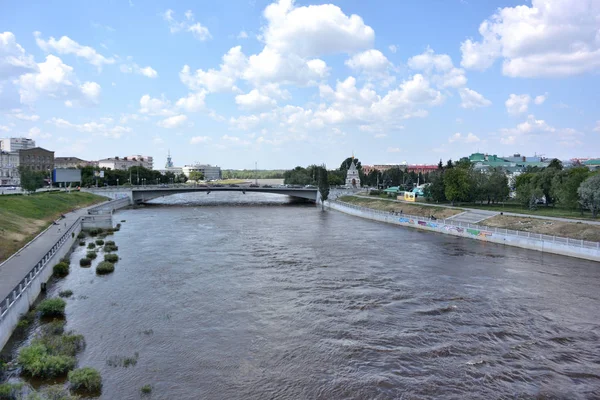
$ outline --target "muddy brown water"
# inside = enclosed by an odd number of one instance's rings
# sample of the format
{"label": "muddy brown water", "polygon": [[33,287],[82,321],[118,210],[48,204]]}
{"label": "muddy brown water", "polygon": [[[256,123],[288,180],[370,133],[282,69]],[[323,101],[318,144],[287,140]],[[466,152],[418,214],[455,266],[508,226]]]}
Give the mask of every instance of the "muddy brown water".
{"label": "muddy brown water", "polygon": [[[309,206],[289,205],[275,195],[223,193],[212,197],[199,193],[174,196],[155,201],[159,205],[115,213],[115,222],[127,220],[112,238],[118,244],[120,259],[113,274],[101,277],[77,264],[87,250],[78,247],[72,256],[71,274],[51,288],[50,296],[69,288],[75,293],[67,305],[67,327],[84,335],[88,346],[78,357],[79,365],[97,368],[103,377],[102,399],[139,399],[142,385],[152,385],[151,399],[509,399],[533,398],[600,399],[600,264],[381,224]],[[136,366],[114,366],[114,360],[138,354]]]}

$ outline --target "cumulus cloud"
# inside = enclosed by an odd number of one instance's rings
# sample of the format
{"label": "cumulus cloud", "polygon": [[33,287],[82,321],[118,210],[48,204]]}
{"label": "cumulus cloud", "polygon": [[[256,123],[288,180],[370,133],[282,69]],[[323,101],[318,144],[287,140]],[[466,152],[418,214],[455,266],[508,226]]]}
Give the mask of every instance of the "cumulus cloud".
{"label": "cumulus cloud", "polygon": [[490,100],[487,99],[482,95],[475,91],[468,88],[463,88],[459,90],[459,94],[462,100],[461,105],[462,108],[471,109],[490,106],[492,104]]}
{"label": "cumulus cloud", "polygon": [[249,92],[250,93],[237,95],[235,98],[235,102],[240,108],[250,110],[262,109],[272,107],[276,105],[276,101],[268,96],[262,93],[258,89],[254,89]]}
{"label": "cumulus cloud", "polygon": [[28,115],[21,112],[17,112],[13,114],[10,115],[18,119],[22,120],[35,122],[35,121],[39,120],[40,117],[37,115],[36,114]]}
{"label": "cumulus cloud", "polygon": [[100,122],[93,121],[80,124],[72,123],[65,119],[53,117],[52,119],[46,121],[47,124],[50,124],[62,129],[73,129],[83,133],[87,133],[112,138],[119,138],[125,134],[131,132],[131,128],[119,125],[113,125],[113,121],[111,117],[110,119],[103,118],[104,122]]}
{"label": "cumulus cloud", "polygon": [[15,82],[19,89],[21,103],[28,104],[34,103],[39,97],[44,95],[56,98],[68,98],[71,103],[79,101],[90,104],[94,104],[98,102],[101,89],[100,85],[95,82],[86,82],[80,85],[71,66],[64,64],[59,57],[52,55],[47,55],[45,62],[37,64],[39,72],[22,74]]}
{"label": "cumulus cloud", "polygon": [[179,75],[181,80],[189,89],[194,90],[206,89],[210,92],[215,92],[234,91],[238,90],[235,85],[236,81],[242,74],[247,64],[247,57],[242,53],[241,46],[237,46],[230,49],[222,58],[223,62],[218,70],[214,69],[203,70],[199,69],[192,73],[191,68],[187,65],[184,66]]}
{"label": "cumulus cloud", "polygon": [[466,135],[464,135],[458,132],[454,134],[448,139],[448,142],[452,143],[456,142],[465,143],[475,143],[480,142],[480,138],[473,134],[474,133],[469,133]]}
{"label": "cumulus cloud", "polygon": [[145,76],[149,78],[155,78],[159,76],[156,70],[149,66],[145,67],[141,67],[135,63],[131,63],[129,64],[121,64],[120,68],[121,72],[126,73],[132,73]]}
{"label": "cumulus cloud", "polygon": [[185,12],[185,20],[177,21],[174,16],[175,12],[169,9],[163,13],[163,18],[169,25],[170,32],[175,33],[183,31],[192,33],[195,38],[201,41],[205,41],[211,39],[212,37],[208,29],[198,22],[196,22],[193,12],[189,10]]}
{"label": "cumulus cloud", "polygon": [[532,115],[528,115],[527,120],[519,124],[514,128],[505,128],[500,130],[501,137],[500,140],[502,144],[514,144],[529,136],[543,134],[550,134],[558,131],[552,126],[551,126],[543,120],[537,119]]}
{"label": "cumulus cloud", "polygon": [[461,44],[462,60],[461,65],[466,68],[484,70],[488,68],[499,58],[503,59],[502,70],[504,75],[515,77],[551,77],[572,75],[595,71],[600,67],[600,43],[598,29],[598,17],[600,13],[600,3],[596,0],[581,0],[574,2],[570,0],[532,0],[531,6],[525,5],[501,8],[494,15],[482,22],[479,28],[480,40],[467,39]]}
{"label": "cumulus cloud", "polygon": [[545,95],[539,95],[535,97],[534,102],[536,105],[540,105],[544,103],[548,96],[546,95],[548,94],[543,94]]}
{"label": "cumulus cloud", "polygon": [[63,36],[57,40],[53,37],[50,37],[47,41],[41,38],[41,32],[34,32],[34,34],[38,47],[47,53],[54,52],[61,54],[72,54],[84,59],[93,65],[99,68],[106,64],[112,64],[116,61],[112,58],[104,57],[91,47],[81,45],[67,36]]}
{"label": "cumulus cloud", "polygon": [[431,81],[439,87],[444,88],[457,88],[465,86],[467,82],[464,69],[459,68],[455,68],[450,56],[443,54],[437,54],[429,47],[421,54],[409,58],[407,64],[412,70],[421,71],[425,74],[430,77]]}
{"label": "cumulus cloud", "polygon": [[242,30],[242,32],[241,30],[237,36],[238,39],[247,39],[248,37],[248,35],[246,31]]}
{"label": "cumulus cloud", "polygon": [[398,147],[388,147],[387,150],[387,152],[392,153],[396,153],[401,152],[401,149]]}
{"label": "cumulus cloud", "polygon": [[397,47],[396,45],[389,45],[388,48],[390,51],[391,52],[395,54],[396,53],[398,48]]}
{"label": "cumulus cloud", "polygon": [[206,91],[198,91],[200,92],[190,93],[186,98],[181,98],[176,102],[176,106],[188,112],[197,112],[203,110],[205,107],[205,101]]}
{"label": "cumulus cloud", "polygon": [[149,97],[151,96],[147,94],[141,97],[140,102],[140,113],[155,116],[171,116],[175,113],[172,109],[171,103],[163,97],[161,99]]}
{"label": "cumulus cloud", "polygon": [[179,127],[180,126],[184,123],[185,123],[187,119],[187,115],[179,114],[181,115],[177,115],[170,117],[158,122],[157,125],[161,127],[170,129]]}
{"label": "cumulus cloud", "polygon": [[506,100],[505,104],[507,111],[510,115],[518,115],[524,113],[528,111],[528,106],[532,98],[527,94],[518,95],[514,94],[510,94],[509,98]]}
{"label": "cumulus cloud", "polygon": [[17,43],[15,35],[11,32],[0,33],[0,81],[18,76],[24,73],[37,71],[38,67],[34,60],[33,56],[27,54],[22,46]]}
{"label": "cumulus cloud", "polygon": [[600,120],[598,121],[596,121],[596,126],[593,130],[596,132],[600,132]]}

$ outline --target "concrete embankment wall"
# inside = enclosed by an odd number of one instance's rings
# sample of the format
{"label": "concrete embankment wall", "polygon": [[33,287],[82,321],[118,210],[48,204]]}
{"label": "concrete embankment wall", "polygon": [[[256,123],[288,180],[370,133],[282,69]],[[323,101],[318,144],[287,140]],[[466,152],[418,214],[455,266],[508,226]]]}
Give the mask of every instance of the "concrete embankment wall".
{"label": "concrete embankment wall", "polygon": [[[131,202],[127,201],[112,201],[101,205],[105,212],[97,214],[80,216],[70,228],[50,247],[45,255],[35,265],[31,265],[31,269],[27,274],[5,299],[0,299],[0,349],[2,349],[9,339],[17,325],[21,316],[29,311],[30,307],[37,300],[42,288],[42,284],[46,283],[53,274],[53,268],[62,258],[66,256],[78,240],[77,236],[83,229],[102,228],[107,229],[113,227],[112,214],[114,210],[128,206]],[[35,245],[33,240],[11,257],[18,257],[20,252],[26,251],[29,246]],[[89,211],[97,207],[87,210]]]}
{"label": "concrete embankment wall", "polygon": [[405,215],[397,215],[387,212],[370,209],[336,201],[327,201],[325,205],[332,209],[356,216],[377,221],[403,226],[472,239],[512,246],[595,261],[600,261],[600,243],[588,242],[577,240],[515,231],[454,222],[450,220],[433,220],[420,217]]}

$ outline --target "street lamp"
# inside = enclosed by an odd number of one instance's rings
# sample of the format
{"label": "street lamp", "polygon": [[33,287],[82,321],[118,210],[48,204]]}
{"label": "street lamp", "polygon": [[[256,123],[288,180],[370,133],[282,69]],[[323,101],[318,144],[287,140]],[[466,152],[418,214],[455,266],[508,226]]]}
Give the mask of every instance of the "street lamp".
{"label": "street lamp", "polygon": [[117,183],[117,188],[119,185],[119,178],[116,179]]}

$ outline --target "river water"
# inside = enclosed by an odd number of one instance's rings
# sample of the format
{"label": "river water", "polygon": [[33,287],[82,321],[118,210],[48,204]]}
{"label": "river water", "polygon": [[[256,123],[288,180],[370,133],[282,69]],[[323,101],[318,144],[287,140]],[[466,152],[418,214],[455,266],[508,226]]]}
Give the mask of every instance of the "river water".
{"label": "river water", "polygon": [[[69,288],[75,292],[67,307],[68,328],[85,335],[87,346],[79,357],[79,364],[100,369],[104,383],[102,399],[139,399],[141,385],[152,384],[151,399],[498,399],[533,398],[600,399],[600,264],[381,224],[310,206],[284,204],[277,195],[199,194],[171,196],[158,205],[115,213],[115,220],[127,220],[114,236],[121,258],[113,275],[98,277],[93,269],[81,269],[77,262],[86,250],[75,250],[70,275],[52,288],[53,293]],[[109,360],[138,354],[137,365],[127,368],[110,366]]]}

